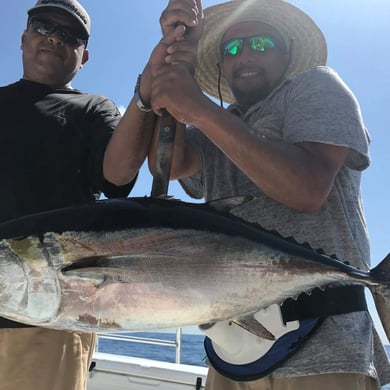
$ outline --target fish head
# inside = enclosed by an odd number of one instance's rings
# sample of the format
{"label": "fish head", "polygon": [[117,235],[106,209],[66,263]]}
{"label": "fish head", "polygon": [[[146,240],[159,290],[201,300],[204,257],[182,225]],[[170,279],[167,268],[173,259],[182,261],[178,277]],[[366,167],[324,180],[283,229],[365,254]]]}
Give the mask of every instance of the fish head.
{"label": "fish head", "polygon": [[48,265],[46,257],[42,255],[38,237],[30,237],[22,239],[0,240],[0,311],[4,317],[20,322],[30,324],[33,322],[37,324],[49,321],[56,316],[60,302],[60,290],[56,270]]}

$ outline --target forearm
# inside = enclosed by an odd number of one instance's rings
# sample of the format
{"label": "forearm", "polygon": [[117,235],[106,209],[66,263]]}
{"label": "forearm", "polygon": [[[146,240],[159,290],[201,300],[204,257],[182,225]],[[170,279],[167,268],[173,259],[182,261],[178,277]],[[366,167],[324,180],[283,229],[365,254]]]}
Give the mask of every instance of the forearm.
{"label": "forearm", "polygon": [[205,135],[223,151],[263,192],[276,201],[282,203],[291,208],[304,212],[314,212],[322,205],[332,188],[335,177],[348,155],[348,149],[330,145],[312,143],[290,144],[280,140],[273,140],[264,138],[258,135],[253,135],[243,121],[216,105],[207,105],[207,110],[203,110],[203,115],[194,115],[193,123],[203,131]]}
{"label": "forearm", "polygon": [[114,132],[106,149],[103,164],[103,173],[106,180],[118,186],[126,184],[134,178],[144,161],[149,151],[154,126],[155,116],[153,112],[146,113],[139,110],[134,100],[132,100]]}
{"label": "forearm", "polygon": [[[160,21],[162,29],[164,35],[152,52],[148,62],[142,74],[142,81],[139,85],[139,90],[143,103],[150,106],[154,78],[152,72],[153,67],[161,67],[177,63],[183,63],[194,72],[194,65],[196,57],[196,49],[202,26],[199,19],[202,14],[201,0],[197,0],[193,3],[170,1],[167,8],[163,11]],[[106,150],[103,165],[104,178],[114,184],[121,185],[128,183],[136,174],[147,156],[150,155],[149,165],[153,172],[155,161],[155,152],[150,150],[155,124],[156,115],[152,112],[146,113],[139,109],[133,99],[115,131]],[[160,107],[153,112],[160,113],[164,107]],[[183,39],[186,32],[191,31]],[[179,133],[178,139],[182,138]]]}

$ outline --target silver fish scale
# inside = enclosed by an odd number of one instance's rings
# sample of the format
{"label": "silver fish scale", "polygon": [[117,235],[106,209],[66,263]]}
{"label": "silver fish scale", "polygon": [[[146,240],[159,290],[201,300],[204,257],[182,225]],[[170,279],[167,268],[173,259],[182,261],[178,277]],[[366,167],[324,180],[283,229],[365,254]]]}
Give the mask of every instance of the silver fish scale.
{"label": "silver fish scale", "polygon": [[[2,314],[14,319],[44,326],[77,330],[112,331],[157,329],[175,326],[193,325],[239,317],[266,307],[275,302],[280,303],[285,299],[316,287],[339,281],[351,279],[347,274],[320,263],[298,258],[292,258],[267,246],[239,237],[231,237],[227,240],[225,235],[195,230],[155,229],[146,228],[108,232],[68,232],[60,234],[49,233],[45,235],[43,241],[29,237],[23,240],[8,241],[26,269],[25,274],[34,290],[28,289],[28,306],[33,307],[23,313],[22,306],[2,308]],[[7,301],[6,296],[2,295],[1,302]],[[37,285],[36,279],[45,281]],[[67,270],[64,266],[73,265]]]}

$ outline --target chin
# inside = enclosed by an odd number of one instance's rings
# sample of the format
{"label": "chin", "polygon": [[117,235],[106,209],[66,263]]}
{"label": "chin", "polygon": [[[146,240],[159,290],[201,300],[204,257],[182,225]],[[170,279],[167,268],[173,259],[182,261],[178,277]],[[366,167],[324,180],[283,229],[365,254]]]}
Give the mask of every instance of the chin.
{"label": "chin", "polygon": [[260,88],[261,87],[254,89],[252,85],[250,90],[235,89],[233,90],[233,94],[236,100],[239,104],[242,104],[247,107],[251,106],[264,99],[268,96],[270,92],[269,90],[262,87]]}

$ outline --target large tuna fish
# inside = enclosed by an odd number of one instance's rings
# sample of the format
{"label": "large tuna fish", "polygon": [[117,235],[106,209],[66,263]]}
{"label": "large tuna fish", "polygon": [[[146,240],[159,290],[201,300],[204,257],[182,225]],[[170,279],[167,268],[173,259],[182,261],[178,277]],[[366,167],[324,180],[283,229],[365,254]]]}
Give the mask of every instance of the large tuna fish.
{"label": "large tuna fish", "polygon": [[297,244],[208,206],[177,201],[148,198],[131,198],[119,200],[106,200],[85,206],[60,209],[32,215],[0,224],[0,316],[24,323],[58,329],[89,331],[125,331],[158,329],[201,324],[230,319],[238,322],[259,310],[318,287],[337,282],[352,282],[366,285],[372,292],[386,332],[390,335],[389,285],[390,279],[389,256],[372,271],[366,272]]}

